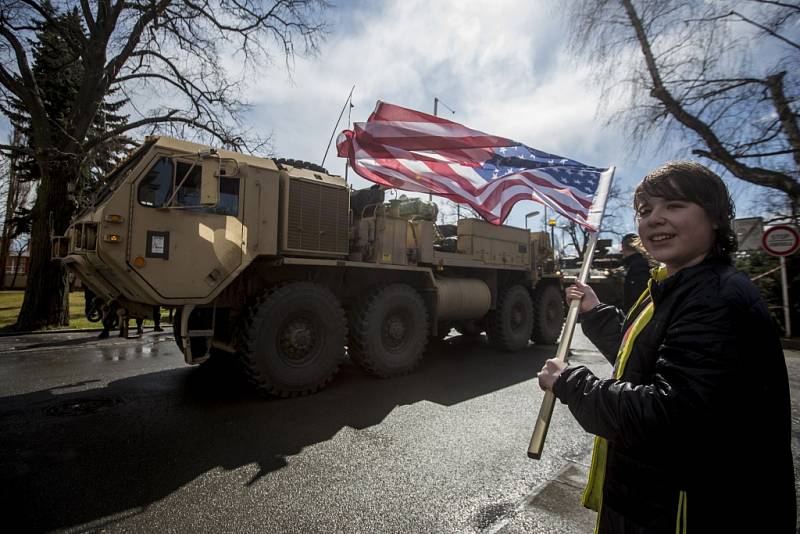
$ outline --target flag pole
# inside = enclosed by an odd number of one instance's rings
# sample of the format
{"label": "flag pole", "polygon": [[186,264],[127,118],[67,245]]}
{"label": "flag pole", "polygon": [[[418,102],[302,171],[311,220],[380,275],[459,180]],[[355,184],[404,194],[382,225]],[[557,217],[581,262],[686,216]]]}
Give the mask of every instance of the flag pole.
{"label": "flag pole", "polygon": [[[589,221],[596,223],[597,232],[591,233],[584,254],[583,262],[578,279],[581,283],[585,284],[588,278],[596,246],[601,224],[614,174],[615,167],[611,166],[601,177],[596,198],[589,213]],[[552,391],[547,391],[544,396],[527,452],[528,457],[537,460],[541,458],[545,440],[555,404],[556,399]],[[572,340],[579,311],[580,300],[574,300],[570,303],[563,331],[555,357],[563,362],[567,362],[569,350]]]}
{"label": "flag pole", "polygon": [[355,86],[354,84],[349,94],[338,117],[328,144],[327,144],[324,156],[320,165],[323,168],[325,163],[330,146],[333,141],[335,135],[344,112],[348,105],[349,104],[353,105],[351,101]]}

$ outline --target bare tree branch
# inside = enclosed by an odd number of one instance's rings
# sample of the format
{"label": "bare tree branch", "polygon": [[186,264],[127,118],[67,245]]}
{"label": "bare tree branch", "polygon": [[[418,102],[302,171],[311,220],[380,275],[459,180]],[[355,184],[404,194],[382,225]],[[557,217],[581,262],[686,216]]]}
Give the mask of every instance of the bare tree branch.
{"label": "bare tree branch", "polygon": [[[678,135],[688,142],[694,154],[716,163],[736,178],[786,193],[796,217],[800,217],[800,136],[797,108],[800,91],[797,45],[791,33],[779,31],[788,21],[800,18],[800,7],[783,2],[753,1],[764,8],[746,10],[726,1],[680,0],[673,2],[618,0],[579,0],[571,12],[573,47],[600,67],[597,73],[609,101],[625,90],[630,101],[609,116],[609,120],[626,122],[631,137],[640,147],[657,132],[663,141]],[[771,53],[757,62],[751,59],[751,52],[757,44],[751,36],[766,34],[791,47],[791,53],[781,56]],[[735,28],[731,20],[739,20],[746,23]]]}
{"label": "bare tree branch", "polygon": [[[31,274],[43,281],[29,286],[38,290],[26,296],[19,322],[27,326],[64,321],[63,272],[49,261],[49,232],[63,232],[80,199],[72,198],[76,185],[88,184],[87,167],[97,168],[97,157],[116,158],[106,148],[130,132],[167,133],[218,141],[231,150],[261,149],[267,141],[241,128],[247,105],[242,96],[252,65],[270,65],[274,58],[282,57],[288,66],[296,53],[314,53],[325,33],[321,15],[327,5],[325,0],[34,0],[9,0],[0,2],[0,111],[9,116],[25,113],[28,131],[28,155],[33,157],[40,176],[31,239]],[[42,27],[49,26],[50,36],[60,36],[71,76],[76,80],[67,106],[52,106],[47,98],[48,78],[38,80],[31,65],[38,57]],[[231,49],[245,66],[235,78],[225,67]],[[122,110],[111,101],[121,95],[138,99]],[[75,22],[70,29],[57,24],[67,14]],[[52,54],[47,58],[50,72],[59,67]],[[118,119],[127,113],[135,116],[123,126]],[[22,111],[9,111],[17,105]]]}
{"label": "bare tree branch", "polygon": [[800,49],[800,44],[797,43],[779,34],[773,29],[765,25],[755,21],[743,15],[734,9],[726,13],[706,18],[698,19],[689,19],[693,21],[712,22],[726,19],[732,17],[737,17],[742,21],[760,29],[764,33],[785,43],[793,47]]}

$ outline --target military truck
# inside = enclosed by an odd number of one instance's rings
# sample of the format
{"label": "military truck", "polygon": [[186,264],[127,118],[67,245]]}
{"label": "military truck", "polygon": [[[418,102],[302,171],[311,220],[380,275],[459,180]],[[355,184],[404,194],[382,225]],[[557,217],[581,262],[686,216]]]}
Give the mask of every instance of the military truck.
{"label": "military truck", "polygon": [[[599,239],[590,270],[587,282],[593,289],[601,302],[619,307],[623,307],[623,291],[625,272],[623,265],[623,258],[621,254],[608,252],[612,244],[612,239]],[[560,259],[560,268],[564,284],[573,284],[577,279],[582,266],[582,258],[578,257]]]}
{"label": "military truck", "polygon": [[560,332],[564,316],[561,285],[546,234],[469,219],[458,220],[455,235],[444,236],[437,229],[435,204],[403,197],[385,202],[385,192],[377,186],[353,192],[343,179],[315,166],[230,152],[166,137],[150,137],[107,177],[107,186],[98,193],[92,206],[76,217],[65,236],[52,237],[53,257],[65,262],[91,291],[117,306],[122,320],[150,317],[153,305],[175,308],[174,337],[188,364],[237,359],[252,384],[263,392],[285,397],[315,392],[331,380],[346,355],[363,369],[382,378],[408,373],[420,362],[430,337],[441,337],[453,328],[471,335],[485,330],[489,341],[504,351],[518,351],[530,342],[554,343]]}

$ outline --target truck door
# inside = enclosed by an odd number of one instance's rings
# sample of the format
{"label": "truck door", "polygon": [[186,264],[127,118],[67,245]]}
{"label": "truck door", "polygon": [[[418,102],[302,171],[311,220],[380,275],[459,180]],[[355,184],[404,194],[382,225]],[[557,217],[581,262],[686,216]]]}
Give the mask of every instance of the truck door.
{"label": "truck door", "polygon": [[243,211],[243,191],[238,177],[220,176],[220,197],[216,206],[200,206],[201,161],[190,156],[184,158],[164,155],[155,158],[148,171],[132,185],[127,262],[132,271],[142,278],[152,289],[165,299],[202,299],[207,297],[229,277],[242,262],[245,232],[241,215]]}

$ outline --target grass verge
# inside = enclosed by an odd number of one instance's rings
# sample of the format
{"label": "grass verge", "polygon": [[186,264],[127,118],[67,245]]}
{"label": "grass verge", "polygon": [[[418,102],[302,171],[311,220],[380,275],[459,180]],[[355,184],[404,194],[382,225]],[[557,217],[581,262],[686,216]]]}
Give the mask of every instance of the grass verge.
{"label": "grass verge", "polygon": [[[7,291],[0,291],[0,331],[14,331],[13,326],[17,319],[23,300],[24,291],[9,290]],[[75,291],[70,293],[69,300],[69,326],[61,327],[54,327],[51,329],[72,329],[101,328],[102,326],[100,322],[95,323],[88,321],[85,316],[84,309],[85,304],[83,291]],[[162,324],[167,324],[168,314],[166,310],[162,310]],[[152,326],[153,324],[150,319],[145,319],[144,326]]]}

